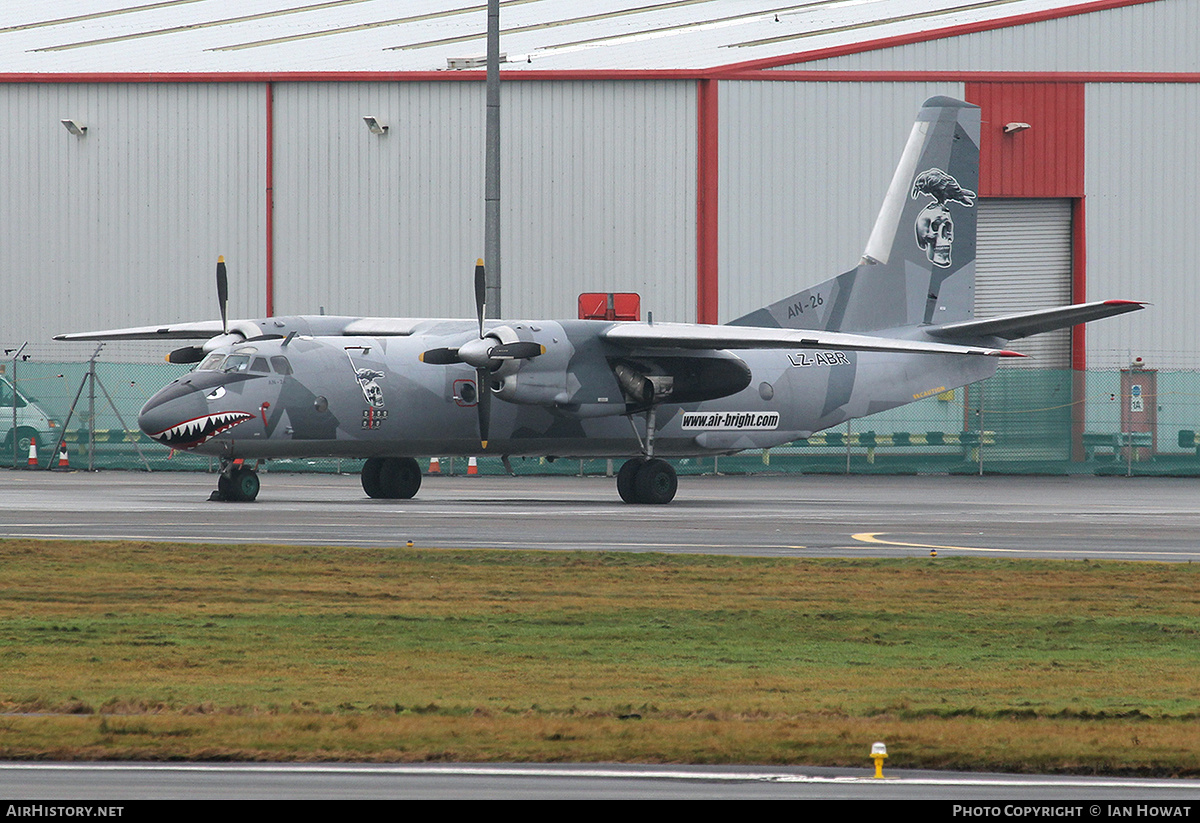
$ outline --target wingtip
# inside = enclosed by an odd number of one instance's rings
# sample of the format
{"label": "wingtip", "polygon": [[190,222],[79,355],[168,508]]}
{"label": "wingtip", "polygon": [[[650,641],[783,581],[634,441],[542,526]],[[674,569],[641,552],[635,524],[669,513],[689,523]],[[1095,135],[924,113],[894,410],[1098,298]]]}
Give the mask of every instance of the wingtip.
{"label": "wingtip", "polygon": [[1003,357],[1028,358],[1028,355],[1018,352],[1011,350],[998,350],[998,356]]}

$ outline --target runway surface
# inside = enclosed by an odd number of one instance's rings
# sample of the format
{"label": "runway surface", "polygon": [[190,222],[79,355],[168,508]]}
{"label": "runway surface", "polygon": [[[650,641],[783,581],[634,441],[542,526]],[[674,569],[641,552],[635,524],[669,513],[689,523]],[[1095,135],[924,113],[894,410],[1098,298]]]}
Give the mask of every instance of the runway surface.
{"label": "runway surface", "polygon": [[0,535],[9,537],[206,542],[257,542],[367,546],[403,545],[408,539],[423,547],[665,552],[830,557],[957,555],[1069,559],[1092,558],[1186,562],[1200,559],[1200,478],[1047,477],[683,476],[676,501],[666,506],[623,505],[610,477],[427,477],[417,497],[407,501],[371,500],[363,494],[357,476],[263,474],[261,495],[253,504],[208,502],[213,475],[127,472],[85,473],[15,471],[0,473]]}
{"label": "runway surface", "polygon": [[[1200,559],[1200,479],[1093,477],[1036,478],[1022,477],[707,476],[681,478],[678,498],[669,506],[631,506],[620,503],[613,479],[592,477],[428,477],[416,499],[405,501],[368,500],[355,476],[264,474],[261,496],[252,504],[207,502],[213,475],[121,472],[57,473],[16,471],[0,473],[0,536],[32,538],[396,546],[411,541],[422,547],[702,553],[808,557],[949,556],[1131,560],[1182,563]],[[895,780],[871,781],[868,770],[605,766],[385,766],[45,764],[0,764],[0,795],[16,799],[261,798],[821,798],[1009,801],[1027,806],[1038,802],[1174,800],[1189,806],[1200,798],[1200,781],[1102,780],[1080,778],[893,772]],[[1104,818],[1114,814],[1104,803],[1081,814]]]}
{"label": "runway surface", "polygon": [[598,764],[565,765],[421,764],[270,764],[0,763],[0,794],[10,803],[25,798],[44,803],[51,800],[121,801],[135,799],[414,799],[606,799],[610,800],[787,799],[911,800],[942,801],[950,813],[950,801],[987,801],[989,817],[1050,817],[1048,808],[1077,803],[1079,811],[1065,816],[1099,818],[1122,816],[1101,800],[1123,803],[1155,801],[1156,816],[1184,816],[1200,798],[1200,781],[1126,778],[1051,777],[888,770],[883,780],[871,777],[871,769],[785,768],[762,766],[653,766]]}

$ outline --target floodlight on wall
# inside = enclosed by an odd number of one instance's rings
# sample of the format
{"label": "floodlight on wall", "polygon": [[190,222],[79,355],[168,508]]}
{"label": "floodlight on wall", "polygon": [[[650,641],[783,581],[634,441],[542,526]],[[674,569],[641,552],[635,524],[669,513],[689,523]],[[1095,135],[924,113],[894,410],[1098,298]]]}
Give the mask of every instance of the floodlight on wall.
{"label": "floodlight on wall", "polygon": [[62,125],[66,128],[69,133],[77,137],[81,137],[85,135],[87,131],[87,127],[79,124],[78,122],[72,119],[62,119],[61,121]]}
{"label": "floodlight on wall", "polygon": [[380,122],[378,118],[374,116],[366,115],[363,119],[371,133],[377,135],[382,136],[388,132],[389,126]]}
{"label": "floodlight on wall", "polygon": [[1003,129],[1005,134],[1011,134],[1030,129],[1031,125],[1027,123],[1019,122],[1010,122],[1005,125]]}

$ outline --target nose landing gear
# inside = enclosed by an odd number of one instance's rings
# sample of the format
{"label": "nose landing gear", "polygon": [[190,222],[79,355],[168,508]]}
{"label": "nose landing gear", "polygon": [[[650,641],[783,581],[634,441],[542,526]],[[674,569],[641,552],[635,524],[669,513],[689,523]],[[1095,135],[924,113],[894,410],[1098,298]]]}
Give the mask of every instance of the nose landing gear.
{"label": "nose landing gear", "polygon": [[218,477],[217,489],[212,492],[209,501],[239,502],[251,502],[255,500],[260,490],[260,481],[256,470],[237,461],[222,459],[221,464],[221,471]]}

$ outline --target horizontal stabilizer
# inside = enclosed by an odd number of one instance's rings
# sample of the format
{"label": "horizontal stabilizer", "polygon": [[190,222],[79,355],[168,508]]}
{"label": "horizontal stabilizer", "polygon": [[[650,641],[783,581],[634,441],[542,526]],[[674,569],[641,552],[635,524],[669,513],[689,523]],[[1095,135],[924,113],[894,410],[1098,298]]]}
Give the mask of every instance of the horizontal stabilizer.
{"label": "horizontal stabilizer", "polygon": [[1146,304],[1140,301],[1122,300],[1106,300],[1001,316],[982,320],[963,321],[925,328],[928,334],[942,339],[961,340],[991,337],[1013,340],[1142,309]]}
{"label": "horizontal stabilizer", "polygon": [[778,329],[730,325],[654,324],[626,323],[613,326],[600,334],[609,343],[651,348],[715,349],[841,349],[851,351],[875,351],[899,353],[970,355],[998,357],[1021,357],[1020,353],[994,348],[957,345],[844,333],[809,330]]}

